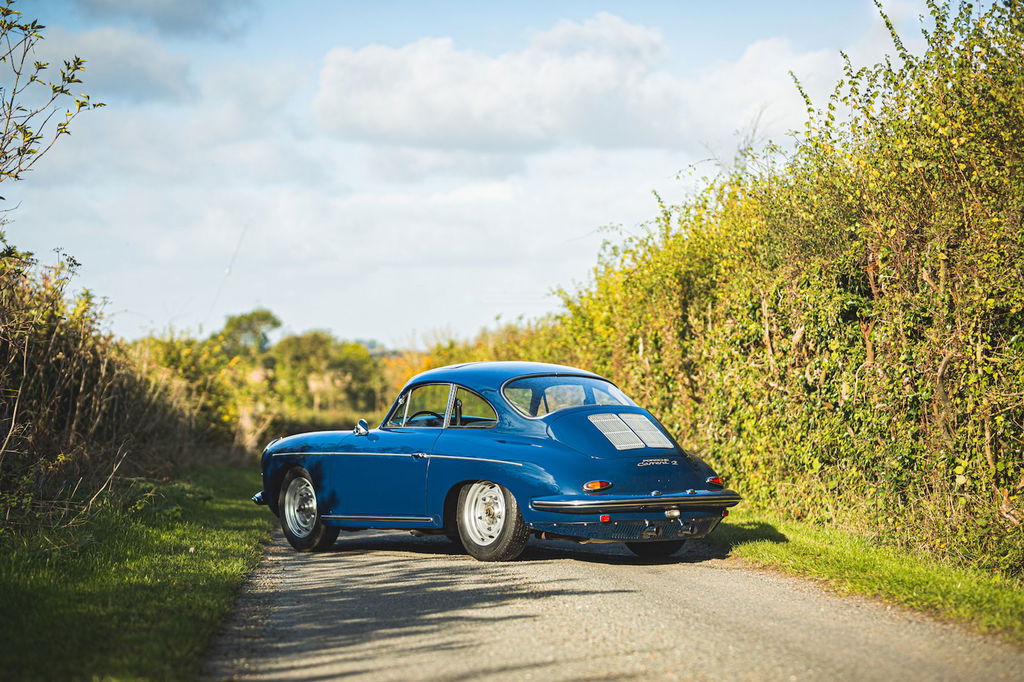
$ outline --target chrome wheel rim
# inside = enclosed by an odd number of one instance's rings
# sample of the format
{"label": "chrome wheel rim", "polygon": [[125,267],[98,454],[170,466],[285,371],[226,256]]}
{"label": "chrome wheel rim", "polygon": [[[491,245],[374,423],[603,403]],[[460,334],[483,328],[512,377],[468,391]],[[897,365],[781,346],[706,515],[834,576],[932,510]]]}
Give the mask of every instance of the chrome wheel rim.
{"label": "chrome wheel rim", "polygon": [[290,482],[285,494],[284,507],[285,521],[289,531],[295,536],[301,538],[309,536],[312,532],[317,519],[316,500],[315,493],[309,480],[300,476]]}
{"label": "chrome wheel rim", "polygon": [[488,545],[496,541],[504,526],[506,515],[505,499],[501,488],[498,484],[487,481],[481,481],[471,485],[466,498],[463,511],[463,526],[470,537],[477,545]]}

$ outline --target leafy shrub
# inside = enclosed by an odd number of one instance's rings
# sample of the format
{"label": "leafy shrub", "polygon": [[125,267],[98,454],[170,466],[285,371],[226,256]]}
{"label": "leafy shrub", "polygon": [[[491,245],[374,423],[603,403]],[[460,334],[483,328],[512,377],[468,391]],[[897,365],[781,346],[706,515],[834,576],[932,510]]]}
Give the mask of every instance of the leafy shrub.
{"label": "leafy shrub", "polygon": [[824,109],[808,106],[809,120],[791,149],[742,150],[737,164],[681,205],[663,206],[649,233],[605,250],[588,286],[563,294],[565,313],[539,321],[483,333],[472,342],[435,347],[437,361],[514,357],[573,363],[609,375],[729,477],[752,504],[804,518],[839,522],[959,562],[1024,575],[1024,236],[1024,3],[998,3],[981,12],[968,5],[931,2],[926,52],[913,56],[893,31],[896,55],[873,67],[855,68],[850,62]]}
{"label": "leafy shrub", "polygon": [[185,460],[202,431],[197,425],[195,405],[183,385],[143,371],[124,346],[100,329],[100,309],[88,291],[71,300],[66,297],[66,288],[75,263],[67,258],[49,268],[39,268],[29,256],[5,244],[0,259],[0,472],[0,534],[25,524],[63,521],[88,506],[109,483],[115,472],[131,475],[162,473]]}

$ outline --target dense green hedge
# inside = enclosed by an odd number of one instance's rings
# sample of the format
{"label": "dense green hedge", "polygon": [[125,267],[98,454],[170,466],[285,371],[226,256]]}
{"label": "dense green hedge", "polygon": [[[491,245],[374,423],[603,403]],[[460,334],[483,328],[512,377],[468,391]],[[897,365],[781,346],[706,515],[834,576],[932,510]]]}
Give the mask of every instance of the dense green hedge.
{"label": "dense green hedge", "polygon": [[981,12],[966,5],[931,4],[925,54],[909,55],[894,32],[895,55],[878,66],[856,69],[851,64],[824,109],[808,106],[809,120],[792,147],[742,152],[734,169],[709,182],[702,192],[678,206],[664,206],[648,235],[606,249],[588,287],[563,294],[567,312],[551,319],[485,333],[473,342],[434,348],[435,361],[512,357],[563,361],[607,374],[658,415],[687,445],[703,453],[752,504],[810,518],[840,522],[959,561],[1020,575],[1024,572],[1024,235],[1024,5],[1010,1]]}

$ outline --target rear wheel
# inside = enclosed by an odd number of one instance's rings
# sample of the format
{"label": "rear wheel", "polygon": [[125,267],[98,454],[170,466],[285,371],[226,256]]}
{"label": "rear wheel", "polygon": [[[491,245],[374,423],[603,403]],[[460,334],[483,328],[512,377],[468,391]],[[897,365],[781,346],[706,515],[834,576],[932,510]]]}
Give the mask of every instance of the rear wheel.
{"label": "rear wheel", "polygon": [[293,467],[285,475],[280,488],[278,506],[282,529],[287,540],[298,551],[321,551],[331,547],[339,534],[339,528],[324,525],[320,518],[315,492],[310,475],[303,467]]}
{"label": "rear wheel", "polygon": [[678,540],[676,541],[634,542],[629,542],[625,543],[628,549],[637,556],[642,558],[649,559],[667,558],[680,549],[685,541]]}
{"label": "rear wheel", "polygon": [[497,483],[486,481],[479,481],[465,485],[460,491],[457,512],[459,534],[463,545],[470,555],[481,561],[508,561],[517,558],[525,548],[529,533],[522,519],[516,499],[510,491]]}

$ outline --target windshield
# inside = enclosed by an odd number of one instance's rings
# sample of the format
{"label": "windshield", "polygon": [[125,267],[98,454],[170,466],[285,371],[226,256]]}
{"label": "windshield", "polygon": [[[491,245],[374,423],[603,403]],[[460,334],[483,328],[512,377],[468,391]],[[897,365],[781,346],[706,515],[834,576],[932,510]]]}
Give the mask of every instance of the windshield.
{"label": "windshield", "polygon": [[608,381],[589,377],[567,376],[538,376],[516,379],[507,383],[503,389],[503,395],[515,408],[528,417],[539,417],[558,410],[586,405],[636,405],[624,393]]}

